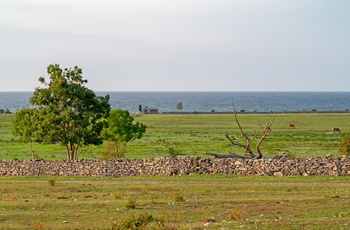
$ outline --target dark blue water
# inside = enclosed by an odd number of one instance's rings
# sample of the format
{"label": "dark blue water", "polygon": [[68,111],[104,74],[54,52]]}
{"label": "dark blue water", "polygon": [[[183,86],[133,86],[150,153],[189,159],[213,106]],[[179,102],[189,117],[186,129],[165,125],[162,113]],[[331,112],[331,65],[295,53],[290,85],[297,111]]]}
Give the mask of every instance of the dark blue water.
{"label": "dark blue water", "polygon": [[[264,112],[303,111],[310,111],[314,110],[321,111],[345,111],[350,109],[350,92],[96,92],[97,95],[110,95],[110,103],[112,108],[119,108],[133,112],[137,112],[140,104],[143,107],[148,106],[154,108],[158,108],[159,112],[173,112],[177,111],[176,107],[177,103],[181,102],[183,106],[183,112],[210,112],[213,110],[216,112],[232,112],[232,101],[234,101],[237,111],[244,110],[247,112]],[[33,92],[0,92],[0,108],[4,109],[8,109],[13,112],[20,108],[30,106],[29,99]]]}

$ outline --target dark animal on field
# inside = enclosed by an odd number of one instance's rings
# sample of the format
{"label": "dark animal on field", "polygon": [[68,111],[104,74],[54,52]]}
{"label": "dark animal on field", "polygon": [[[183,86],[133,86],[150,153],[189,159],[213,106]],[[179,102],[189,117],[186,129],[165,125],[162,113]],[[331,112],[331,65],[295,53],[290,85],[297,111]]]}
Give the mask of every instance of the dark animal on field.
{"label": "dark animal on field", "polygon": [[295,128],[295,125],[293,124],[288,124],[288,128]]}
{"label": "dark animal on field", "polygon": [[332,133],[336,133],[336,132],[340,133],[340,129],[338,128],[332,128]]}

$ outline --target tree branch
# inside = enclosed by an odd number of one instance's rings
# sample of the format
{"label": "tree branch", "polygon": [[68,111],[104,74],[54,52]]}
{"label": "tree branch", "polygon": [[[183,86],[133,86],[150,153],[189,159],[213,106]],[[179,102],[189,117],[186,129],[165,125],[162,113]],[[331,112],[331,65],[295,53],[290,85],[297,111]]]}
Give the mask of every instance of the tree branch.
{"label": "tree branch", "polygon": [[269,133],[270,131],[271,133],[271,126],[274,120],[274,117],[271,122],[267,122],[263,131],[262,130],[262,135],[256,146],[256,148],[258,155],[256,157],[257,159],[261,159],[262,158],[262,154],[260,148],[260,146],[263,141]]}

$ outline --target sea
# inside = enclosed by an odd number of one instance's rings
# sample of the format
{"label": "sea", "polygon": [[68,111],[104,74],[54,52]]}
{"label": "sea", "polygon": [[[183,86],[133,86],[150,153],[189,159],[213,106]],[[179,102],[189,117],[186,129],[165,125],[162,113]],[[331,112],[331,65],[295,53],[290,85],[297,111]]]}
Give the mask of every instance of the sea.
{"label": "sea", "polygon": [[[127,110],[131,113],[137,112],[141,104],[142,109],[146,106],[158,109],[158,113],[177,112],[177,104],[181,102],[183,107],[182,112],[233,112],[232,102],[234,102],[237,111],[254,112],[268,112],[329,111],[349,111],[350,107],[350,92],[256,92],[229,92],[225,91],[215,92],[203,92],[199,91],[191,92],[186,91],[176,92],[107,92],[97,91],[95,95],[102,96],[109,94],[111,107]],[[25,107],[31,107],[29,100],[34,92],[0,92],[0,109],[7,109],[12,112]]]}

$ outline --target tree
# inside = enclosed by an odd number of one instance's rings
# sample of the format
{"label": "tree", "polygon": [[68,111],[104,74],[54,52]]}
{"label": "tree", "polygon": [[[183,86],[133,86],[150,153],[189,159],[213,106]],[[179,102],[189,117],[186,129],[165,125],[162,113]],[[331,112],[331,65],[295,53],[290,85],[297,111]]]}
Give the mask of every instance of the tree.
{"label": "tree", "polygon": [[23,108],[23,109],[16,111],[16,112],[13,119],[12,132],[14,136],[20,136],[22,140],[29,143],[30,147],[30,150],[32,154],[33,161],[36,157],[32,147],[32,142],[35,141],[39,141],[39,123],[38,110],[34,108]]}
{"label": "tree", "polygon": [[177,104],[176,108],[181,111],[183,108],[182,102],[181,102],[177,103]]}
{"label": "tree", "polygon": [[[237,113],[233,102],[232,104],[233,106],[234,117],[237,125],[240,131],[241,137],[230,137],[230,135],[226,132],[225,136],[230,142],[233,145],[241,147],[245,149],[246,156],[241,156],[234,153],[228,154],[221,154],[206,152],[205,155],[212,155],[217,158],[233,158],[254,159],[260,159],[264,156],[263,155],[260,149],[260,146],[267,136],[271,130],[271,126],[274,120],[273,121],[273,118],[271,122],[267,122],[265,126],[262,131],[261,136],[258,142],[257,143],[255,148],[257,152],[255,155],[254,152],[250,145],[257,136],[256,132],[254,130],[254,136],[250,139],[243,130],[243,129],[239,122],[237,117]],[[241,143],[244,141],[246,143]]]}
{"label": "tree", "polygon": [[142,106],[143,105],[139,104],[138,110],[141,114],[142,112]]}
{"label": "tree", "polygon": [[114,142],[115,146],[115,150],[116,158],[120,157],[124,154],[120,154],[119,151],[120,146],[126,147],[126,144],[131,141],[136,139],[140,139],[146,131],[147,126],[139,122],[133,123],[134,119],[127,110],[123,110],[118,108],[110,111],[109,116],[107,120],[107,126],[104,128],[102,136],[106,140]]}
{"label": "tree", "polygon": [[65,147],[68,160],[77,160],[78,150],[81,146],[93,144],[94,145],[102,144],[102,139],[100,135],[104,125],[104,118],[108,116],[110,110],[109,95],[102,97],[96,96],[94,92],[86,87],[87,80],[83,79],[82,74],[82,70],[76,66],[73,68],[62,70],[58,64],[50,64],[47,69],[50,81],[46,83],[44,77],[39,78],[39,82],[45,86],[36,88],[33,95],[30,99],[31,104],[38,108],[38,116],[41,120],[39,125],[40,133],[39,140],[46,143],[60,143]]}

